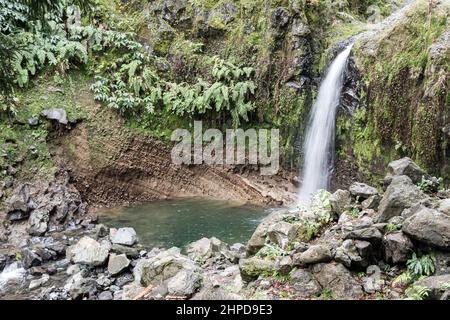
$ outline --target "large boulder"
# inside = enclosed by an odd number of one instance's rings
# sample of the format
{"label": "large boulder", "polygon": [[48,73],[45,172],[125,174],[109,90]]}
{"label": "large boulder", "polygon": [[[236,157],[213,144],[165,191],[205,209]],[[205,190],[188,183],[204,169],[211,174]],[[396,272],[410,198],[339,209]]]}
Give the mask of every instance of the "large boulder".
{"label": "large boulder", "polygon": [[113,275],[114,275],[118,274],[127,268],[129,267],[130,261],[125,254],[115,255],[117,254],[110,254],[108,262],[108,268],[107,266],[108,272]]}
{"label": "large boulder", "polygon": [[29,212],[34,209],[35,205],[31,198],[30,193],[30,189],[28,184],[23,184],[16,189],[13,193],[8,202],[9,207],[8,214],[8,219],[12,221],[16,221],[26,219],[29,217]]}
{"label": "large boulder", "polygon": [[287,222],[282,221],[271,225],[268,229],[268,236],[271,241],[276,244],[282,249],[286,249],[289,243],[295,239],[297,235],[297,228],[293,225]]}
{"label": "large boulder", "polygon": [[201,277],[199,273],[191,270],[187,270],[183,269],[184,270],[179,271],[175,276],[170,279],[167,285],[168,291],[169,294],[175,296],[191,297],[201,285]]}
{"label": "large boulder", "polygon": [[158,285],[176,275],[180,270],[184,269],[194,271],[199,271],[199,266],[191,260],[181,254],[179,248],[171,248],[146,259],[140,259],[136,264],[133,270],[135,281],[146,287],[151,284],[154,285]]}
{"label": "large boulder", "polygon": [[282,220],[285,215],[283,212],[273,212],[265,218],[263,220],[258,226],[251,237],[247,243],[247,251],[249,255],[254,254],[260,250],[265,244],[269,227],[274,224]]}
{"label": "large boulder", "polygon": [[134,229],[129,227],[124,227],[126,228],[119,228],[118,230],[112,229],[110,229],[110,238],[112,243],[115,244],[130,246],[134,245],[137,241],[137,237],[136,233]]}
{"label": "large boulder", "polygon": [[75,245],[73,245],[67,248],[66,253],[67,258],[71,260],[71,262],[78,264],[82,264],[90,266],[99,266],[104,265],[107,259],[109,254],[110,246],[106,243],[101,244],[95,240],[87,236],[83,236]]}
{"label": "large boulder", "polygon": [[276,266],[275,261],[264,259],[255,256],[247,259],[241,259],[239,262],[239,268],[241,275],[243,281],[249,282],[257,279],[261,275],[269,275],[273,274],[276,270]]}
{"label": "large boulder", "polygon": [[423,208],[411,216],[404,221],[402,227],[403,232],[415,239],[421,242],[444,249],[450,249],[450,216],[434,209],[427,208]]}
{"label": "large boulder", "polygon": [[373,196],[377,195],[378,193],[377,189],[366,184],[362,183],[354,182],[349,188],[350,193],[355,197],[358,197],[362,199],[366,199]]}
{"label": "large boulder", "polygon": [[426,298],[431,299],[440,300],[445,293],[449,291],[450,277],[450,273],[445,275],[433,276],[425,278],[416,282],[415,285],[425,287],[429,289],[429,294]]}
{"label": "large boulder", "polygon": [[372,246],[370,242],[359,240],[355,240],[347,239],[336,249],[335,254],[334,260],[341,263],[347,267],[350,268],[350,267],[361,268],[365,267],[369,264],[369,260],[372,254]]}
{"label": "large boulder", "polygon": [[313,264],[323,262],[328,262],[333,258],[331,251],[329,247],[325,245],[311,245],[307,250],[303,252],[298,254],[294,260],[294,264],[301,265]]}
{"label": "large boulder", "polygon": [[403,175],[393,177],[392,181],[385,193],[379,205],[379,215],[377,221],[380,222],[387,222],[391,218],[395,216],[401,215],[402,211],[428,199],[428,197],[415,185],[413,183],[409,177]]}
{"label": "large boulder", "polygon": [[381,199],[379,195],[374,195],[362,201],[361,205],[364,210],[370,209],[377,210]]}
{"label": "large boulder", "polygon": [[50,217],[50,211],[45,208],[39,208],[37,209],[32,211],[29,218],[29,227],[28,232],[30,235],[39,236],[45,234],[48,228],[48,225]]}
{"label": "large boulder", "polygon": [[388,164],[388,173],[385,179],[386,186],[392,182],[393,177],[398,176],[404,175],[409,177],[414,184],[421,182],[423,176],[427,176],[426,172],[424,171],[408,157],[407,157],[394,161]]}
{"label": "large boulder", "polygon": [[338,215],[341,215],[344,211],[348,209],[352,201],[350,192],[347,190],[343,190],[339,189],[330,196],[330,203],[332,211]]}
{"label": "large boulder", "polygon": [[290,283],[292,287],[295,291],[298,296],[302,298],[308,298],[316,295],[320,293],[322,289],[320,285],[309,270],[299,268],[291,272],[290,277]]}
{"label": "large boulder", "polygon": [[395,264],[401,263],[405,263],[408,259],[409,255],[413,248],[413,245],[411,241],[402,231],[387,234],[383,237],[382,244],[384,257],[387,262]]}
{"label": "large boulder", "polygon": [[437,209],[442,212],[450,216],[450,198],[446,199],[444,199],[439,201]]}
{"label": "large boulder", "polygon": [[381,232],[374,226],[369,226],[371,227],[367,227],[355,229],[350,231],[344,235],[345,240],[346,239],[353,239],[364,240],[374,244],[376,244],[380,243],[383,236]]}
{"label": "large boulder", "polygon": [[188,245],[187,248],[188,257],[195,261],[203,262],[210,258],[216,254],[222,252],[228,251],[228,245],[217,238],[213,237],[209,239],[207,238],[203,238]]}
{"label": "large boulder", "polygon": [[352,276],[350,272],[340,263],[320,263],[322,264],[317,264],[312,267],[312,272],[315,277],[323,289],[329,289],[334,298],[339,299],[359,299],[363,294],[361,286]]}

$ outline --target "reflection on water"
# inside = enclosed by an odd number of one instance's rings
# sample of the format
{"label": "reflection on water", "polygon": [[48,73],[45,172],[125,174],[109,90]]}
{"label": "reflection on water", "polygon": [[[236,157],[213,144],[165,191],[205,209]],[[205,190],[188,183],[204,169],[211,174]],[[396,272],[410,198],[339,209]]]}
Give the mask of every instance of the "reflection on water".
{"label": "reflection on water", "polygon": [[122,227],[129,226],[135,228],[141,242],[146,245],[167,248],[174,246],[180,247],[204,237],[210,237],[214,236],[230,244],[247,241],[259,223],[268,213],[266,209],[259,207],[239,204],[235,202],[214,200],[196,199],[182,199],[180,200],[157,201],[142,205],[124,208],[109,209],[99,213],[100,221],[111,227]]}

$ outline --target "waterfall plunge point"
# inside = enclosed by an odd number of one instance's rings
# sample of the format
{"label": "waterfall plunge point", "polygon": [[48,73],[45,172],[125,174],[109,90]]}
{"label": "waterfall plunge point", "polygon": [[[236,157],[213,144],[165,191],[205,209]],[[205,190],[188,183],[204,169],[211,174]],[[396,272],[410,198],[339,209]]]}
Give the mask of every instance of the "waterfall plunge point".
{"label": "waterfall plunge point", "polygon": [[353,44],[350,44],[345,50],[338,54],[330,66],[324,79],[320,85],[318,93],[317,99],[311,111],[306,139],[303,147],[304,153],[303,182],[298,194],[298,203],[307,204],[310,200],[311,194],[320,189],[326,189],[329,185],[332,154],[332,147],[334,142],[335,128],[335,120],[336,110],[339,104],[343,83],[346,66]]}

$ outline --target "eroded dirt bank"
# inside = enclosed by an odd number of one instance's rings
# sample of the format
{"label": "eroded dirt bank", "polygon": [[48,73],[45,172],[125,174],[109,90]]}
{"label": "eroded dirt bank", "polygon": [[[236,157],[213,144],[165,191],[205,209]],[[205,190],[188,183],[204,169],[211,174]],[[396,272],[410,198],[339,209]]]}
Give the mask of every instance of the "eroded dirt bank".
{"label": "eroded dirt bank", "polygon": [[74,183],[86,201],[94,207],[103,206],[112,206],[170,198],[199,196],[218,199],[243,201],[262,205],[288,205],[294,203],[296,189],[293,183],[294,172],[280,171],[276,176],[262,177],[258,168],[221,166],[193,165],[174,165],[171,160],[171,145],[143,135],[126,128],[119,117],[110,111],[96,106],[90,116],[70,130],[56,128],[48,138],[51,154],[56,164],[69,171]]}

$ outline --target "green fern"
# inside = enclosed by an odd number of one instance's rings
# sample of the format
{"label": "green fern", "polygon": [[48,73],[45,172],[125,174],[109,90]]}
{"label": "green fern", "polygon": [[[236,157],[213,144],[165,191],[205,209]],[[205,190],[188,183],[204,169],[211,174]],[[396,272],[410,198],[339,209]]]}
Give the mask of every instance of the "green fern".
{"label": "green fern", "polygon": [[407,262],[407,266],[408,270],[412,275],[416,277],[423,276],[428,276],[434,273],[435,271],[435,263],[436,261],[434,257],[429,255],[424,255],[419,258],[415,252],[413,252],[412,255],[411,260],[410,258]]}
{"label": "green fern", "polygon": [[413,285],[404,291],[409,300],[422,300],[426,299],[429,295],[430,291],[430,289],[426,287],[418,285]]}

